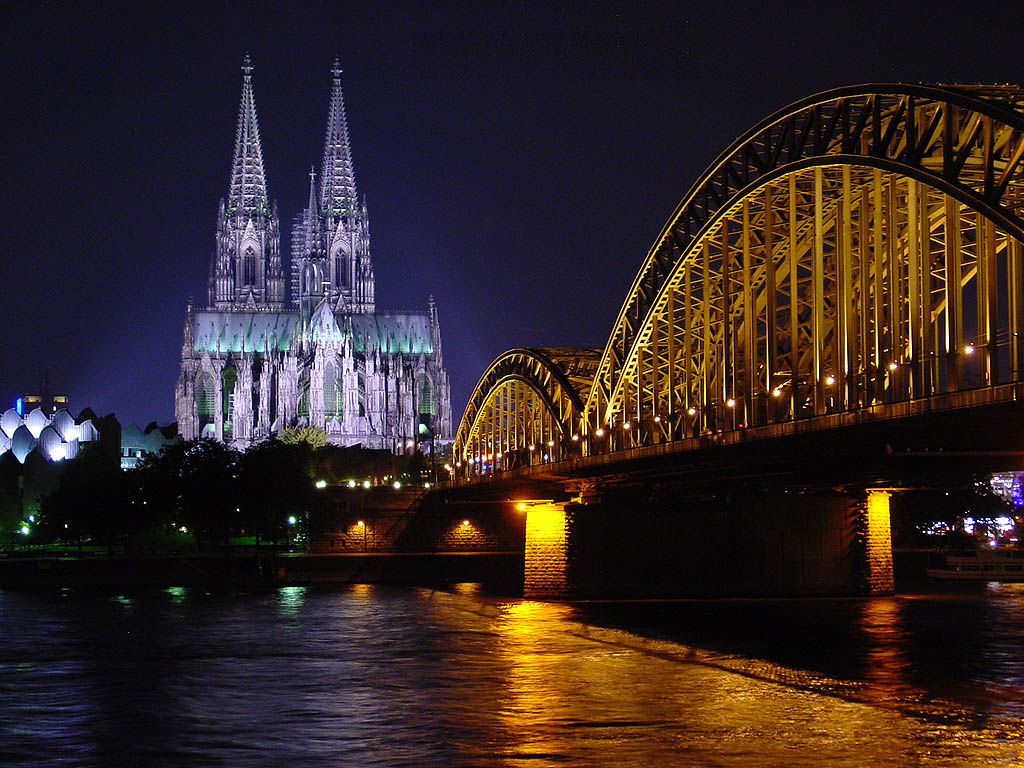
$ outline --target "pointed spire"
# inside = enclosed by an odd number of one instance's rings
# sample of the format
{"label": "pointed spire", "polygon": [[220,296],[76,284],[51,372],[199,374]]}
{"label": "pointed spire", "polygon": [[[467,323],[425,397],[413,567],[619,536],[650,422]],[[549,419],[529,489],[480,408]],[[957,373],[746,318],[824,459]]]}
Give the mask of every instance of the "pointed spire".
{"label": "pointed spire", "polygon": [[229,214],[238,210],[248,212],[254,209],[261,214],[269,213],[269,207],[259,131],[254,99],[251,74],[253,69],[249,55],[246,54],[241,68],[243,72],[243,84],[236,138],[236,142],[227,205]]}
{"label": "pointed spire", "polygon": [[331,71],[333,80],[325,139],[321,180],[321,211],[327,215],[334,215],[344,209],[350,211],[354,209],[357,199],[354,171],[351,156],[349,137],[341,84],[341,68],[336,57]]}
{"label": "pointed spire", "polygon": [[310,186],[307,207],[304,213],[304,233],[305,237],[304,246],[304,256],[320,249],[321,225],[321,219],[318,212],[316,189],[316,179],[315,168],[311,165],[310,174]]}

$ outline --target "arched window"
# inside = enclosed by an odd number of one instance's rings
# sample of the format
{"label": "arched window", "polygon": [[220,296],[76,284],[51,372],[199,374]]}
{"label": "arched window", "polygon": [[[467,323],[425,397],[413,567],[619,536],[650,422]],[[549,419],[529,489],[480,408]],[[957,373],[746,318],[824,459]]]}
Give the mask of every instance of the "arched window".
{"label": "arched window", "polygon": [[334,283],[335,287],[343,288],[348,286],[348,275],[346,253],[340,249],[334,253]]}
{"label": "arched window", "polygon": [[215,422],[216,389],[213,377],[208,373],[202,373],[196,382],[195,395],[199,420],[199,435],[203,433],[204,427]]}
{"label": "arched window", "polygon": [[436,415],[436,403],[433,386],[430,378],[425,376],[419,381],[418,394],[418,412],[422,415]]}
{"label": "arched window", "polygon": [[254,247],[250,246],[246,248],[243,258],[243,284],[249,286],[256,285],[256,256]]}
{"label": "arched window", "polygon": [[325,416],[329,419],[340,415],[342,411],[342,405],[341,388],[339,385],[336,366],[332,362],[328,362],[324,368],[324,381],[323,386],[324,408]]}
{"label": "arched window", "polygon": [[308,369],[300,374],[299,387],[299,396],[297,410],[298,417],[308,417],[310,412],[309,405],[309,396],[310,386]]}
{"label": "arched window", "polygon": [[223,433],[225,438],[230,437],[232,424],[235,385],[237,380],[237,371],[233,365],[229,365],[223,370],[222,379]]}

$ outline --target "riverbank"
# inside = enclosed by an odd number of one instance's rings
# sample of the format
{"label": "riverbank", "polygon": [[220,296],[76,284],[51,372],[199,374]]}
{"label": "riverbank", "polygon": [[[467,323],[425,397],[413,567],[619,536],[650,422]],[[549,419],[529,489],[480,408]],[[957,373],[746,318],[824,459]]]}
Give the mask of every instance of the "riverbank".
{"label": "riverbank", "polygon": [[331,583],[344,584],[365,583],[434,585],[464,582],[483,582],[500,585],[512,593],[522,593],[523,552],[395,553],[351,553],[329,554],[285,553],[269,551],[265,553],[176,555],[135,557],[0,557],[0,588],[28,588],[102,586],[107,587],[232,586],[253,587]]}

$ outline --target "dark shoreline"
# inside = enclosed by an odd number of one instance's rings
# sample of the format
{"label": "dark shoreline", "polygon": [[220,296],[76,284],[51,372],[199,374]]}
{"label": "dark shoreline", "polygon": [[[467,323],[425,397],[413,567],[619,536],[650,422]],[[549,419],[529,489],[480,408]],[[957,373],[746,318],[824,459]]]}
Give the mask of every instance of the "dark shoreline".
{"label": "dark shoreline", "polygon": [[257,554],[211,554],[163,556],[27,557],[0,558],[0,589],[20,589],[66,587],[109,587],[234,586],[250,587],[316,584],[352,584],[365,583],[429,585],[464,582],[486,582],[504,585],[513,592],[522,590],[523,552],[443,553],[365,553],[319,554],[266,552]]}

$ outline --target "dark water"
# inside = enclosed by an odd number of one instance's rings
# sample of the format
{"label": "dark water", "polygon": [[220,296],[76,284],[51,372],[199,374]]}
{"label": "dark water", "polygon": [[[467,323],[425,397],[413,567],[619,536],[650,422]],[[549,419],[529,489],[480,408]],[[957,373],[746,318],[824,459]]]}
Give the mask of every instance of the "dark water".
{"label": "dark water", "polygon": [[449,592],[410,588],[355,587],[331,589],[292,587],[261,593],[218,593],[181,589],[122,594],[75,590],[0,593],[0,765],[333,766],[1024,766],[1024,585],[991,585],[947,593],[867,600],[828,600],[554,604],[483,596],[468,584]]}

